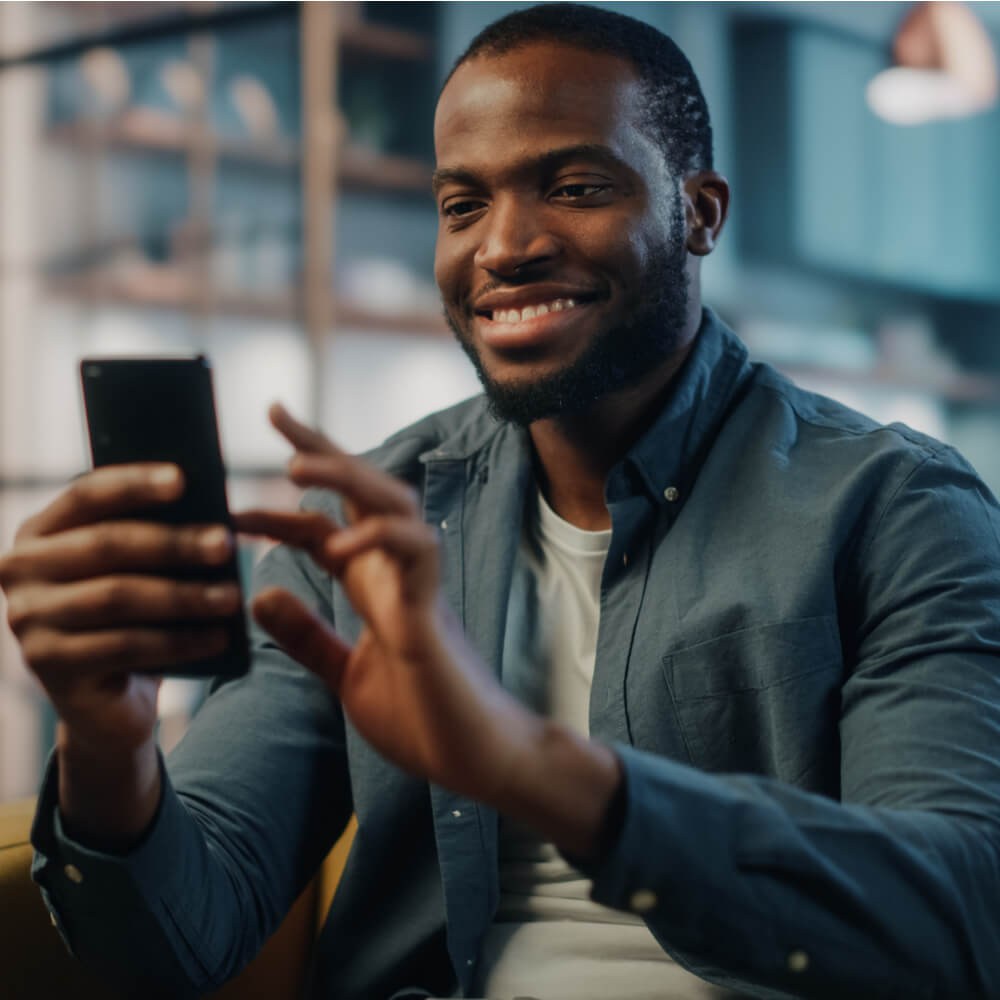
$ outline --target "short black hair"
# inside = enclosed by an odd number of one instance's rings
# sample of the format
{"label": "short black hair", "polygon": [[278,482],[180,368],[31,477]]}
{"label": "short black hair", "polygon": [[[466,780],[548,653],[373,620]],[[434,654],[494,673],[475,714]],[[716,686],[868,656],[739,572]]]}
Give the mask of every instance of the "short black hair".
{"label": "short black hair", "polygon": [[451,69],[445,84],[466,61],[480,55],[499,56],[535,41],[551,41],[591,51],[614,54],[630,63],[645,89],[648,102],[646,126],[662,150],[672,170],[680,175],[713,168],[713,142],[709,111],[698,80],[687,58],[673,40],[649,24],[628,16],[580,3],[546,3],[511,13],[489,25],[475,37]]}

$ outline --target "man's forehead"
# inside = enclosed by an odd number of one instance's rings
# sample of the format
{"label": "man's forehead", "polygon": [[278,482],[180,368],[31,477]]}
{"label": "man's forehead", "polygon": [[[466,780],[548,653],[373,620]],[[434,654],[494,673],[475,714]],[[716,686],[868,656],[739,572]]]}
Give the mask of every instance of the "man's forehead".
{"label": "man's forehead", "polygon": [[435,140],[439,144],[465,133],[531,127],[596,127],[602,131],[624,121],[637,121],[642,109],[641,88],[631,64],[619,56],[551,42],[530,42],[499,55],[479,54],[460,66],[442,92],[435,118]]}

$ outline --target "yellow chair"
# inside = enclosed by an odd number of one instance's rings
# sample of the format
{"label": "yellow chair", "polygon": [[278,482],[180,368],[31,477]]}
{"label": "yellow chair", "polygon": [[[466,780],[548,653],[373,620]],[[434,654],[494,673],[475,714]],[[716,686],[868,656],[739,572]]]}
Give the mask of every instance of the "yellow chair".
{"label": "yellow chair", "polygon": [[[0,804],[0,994],[4,1000],[45,1000],[67,996],[77,1000],[117,1000],[122,996],[95,978],[70,956],[56,931],[29,872],[32,852],[28,836],[36,802],[29,800]],[[234,980],[212,996],[224,1000],[269,1000],[300,997],[310,952],[339,880],[356,828],[354,819],[325,861],[320,873],[303,893],[275,934],[266,942],[260,955]]]}

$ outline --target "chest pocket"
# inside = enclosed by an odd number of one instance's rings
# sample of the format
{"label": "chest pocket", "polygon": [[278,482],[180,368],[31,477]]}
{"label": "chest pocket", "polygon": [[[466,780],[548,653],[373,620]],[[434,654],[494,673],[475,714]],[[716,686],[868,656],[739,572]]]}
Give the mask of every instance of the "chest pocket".
{"label": "chest pocket", "polygon": [[829,795],[839,794],[839,713],[843,668],[837,621],[828,615],[742,629],[667,655],[662,662],[664,678],[670,690],[681,731],[694,765],[707,771],[762,774]]}

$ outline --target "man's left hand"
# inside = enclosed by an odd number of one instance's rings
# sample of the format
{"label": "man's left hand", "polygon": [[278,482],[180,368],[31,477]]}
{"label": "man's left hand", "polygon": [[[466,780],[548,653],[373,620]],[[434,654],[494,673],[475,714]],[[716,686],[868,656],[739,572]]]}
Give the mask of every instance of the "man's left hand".
{"label": "man's left hand", "polygon": [[322,434],[301,424],[276,404],[269,413],[272,422],[297,450],[289,465],[290,478],[299,486],[328,488],[342,495],[346,517],[343,526],[317,511],[281,512],[251,510],[234,517],[240,531],[266,535],[307,551],[315,562],[338,581],[364,625],[353,647],[292,593],[280,588],[265,588],[252,602],[254,618],[292,657],[324,679],[361,735],[379,753],[408,772],[492,806],[527,823],[572,853],[585,857],[595,849],[605,809],[621,779],[620,764],[611,749],[584,739],[529,710],[507,693],[468,642],[441,592],[437,531],[423,521],[417,496],[409,486],[336,447]]}
{"label": "man's left hand", "polygon": [[272,423],[297,449],[289,465],[290,478],[298,485],[333,489],[345,499],[346,524],[340,525],[319,512],[280,513],[254,509],[234,517],[240,531],[266,535],[306,550],[320,567],[337,579],[365,626],[351,647],[322,619],[287,590],[272,587],[257,594],[252,606],[254,617],[292,657],[323,678],[339,699],[355,727],[375,749],[401,767],[460,793],[487,800],[500,793],[539,720],[503,690],[464,636],[440,592],[440,560],[436,531],[422,520],[417,497],[407,485],[337,448],[326,437],[296,421],[279,405],[270,412]]}

